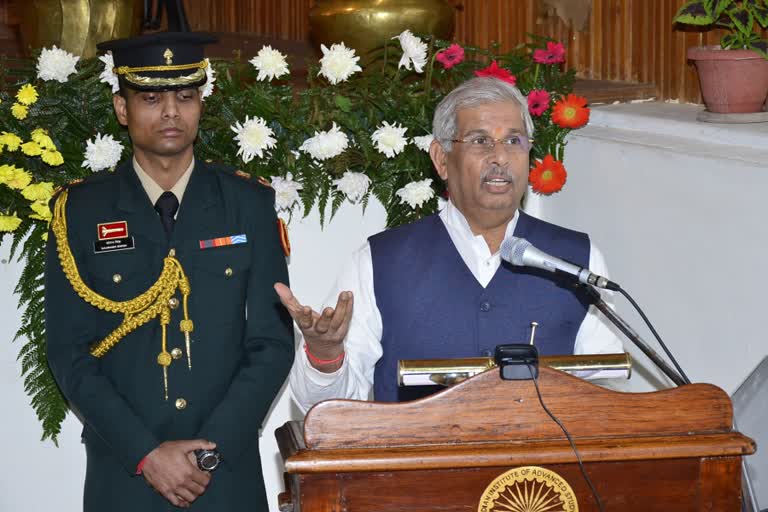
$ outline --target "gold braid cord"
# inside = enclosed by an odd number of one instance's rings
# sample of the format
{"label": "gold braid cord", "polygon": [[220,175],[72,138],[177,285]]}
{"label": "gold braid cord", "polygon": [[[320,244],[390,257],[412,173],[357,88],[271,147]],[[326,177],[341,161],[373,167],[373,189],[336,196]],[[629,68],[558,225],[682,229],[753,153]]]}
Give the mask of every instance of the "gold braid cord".
{"label": "gold braid cord", "polygon": [[[173,252],[164,258],[163,270],[155,283],[141,295],[126,301],[113,301],[91,290],[83,281],[79,273],[75,260],[68,243],[66,216],[66,206],[68,191],[64,189],[56,200],[51,228],[56,236],[59,260],[65,275],[75,291],[84,301],[103,311],[125,314],[121,324],[105,338],[91,347],[90,354],[96,357],[102,357],[124,337],[149,321],[159,316],[162,328],[162,349],[156,361],[163,367],[165,375],[171,359],[166,347],[166,327],[170,321],[169,300],[178,289],[182,292],[184,308],[184,318],[180,324],[180,329],[184,334],[188,347],[190,334],[193,329],[193,323],[188,317],[187,303],[191,288],[181,264],[174,256]],[[167,400],[167,377],[165,377],[166,396]]]}

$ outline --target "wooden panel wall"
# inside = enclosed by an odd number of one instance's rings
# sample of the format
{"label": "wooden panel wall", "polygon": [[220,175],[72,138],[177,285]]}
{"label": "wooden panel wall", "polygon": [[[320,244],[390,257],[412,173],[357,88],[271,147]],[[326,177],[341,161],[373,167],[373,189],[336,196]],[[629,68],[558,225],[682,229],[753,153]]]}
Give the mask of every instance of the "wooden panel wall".
{"label": "wooden panel wall", "polygon": [[[593,0],[589,23],[584,31],[575,31],[542,5],[542,0],[447,0],[457,8],[455,39],[472,45],[487,45],[496,40],[504,50],[524,41],[527,33],[550,36],[565,43],[568,48],[568,64],[576,68],[580,78],[655,84],[657,98],[700,102],[697,76],[693,67],[686,62],[686,47],[702,44],[718,44],[720,34],[713,32],[703,34],[676,30],[670,20],[684,0]],[[220,32],[240,32],[286,40],[307,41],[309,33],[308,13],[315,0],[184,0],[192,29]],[[0,0],[0,27],[14,22],[14,0]]]}

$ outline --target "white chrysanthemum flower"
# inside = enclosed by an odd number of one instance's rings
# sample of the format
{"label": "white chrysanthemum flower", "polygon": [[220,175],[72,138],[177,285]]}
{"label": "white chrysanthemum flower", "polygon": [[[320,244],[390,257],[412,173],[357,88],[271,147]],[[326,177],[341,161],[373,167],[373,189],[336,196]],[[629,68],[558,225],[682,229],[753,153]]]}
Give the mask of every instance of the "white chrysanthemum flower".
{"label": "white chrysanthemum flower", "polygon": [[271,46],[263,46],[256,56],[249,61],[258,71],[257,80],[262,81],[266,79],[271,80],[282,76],[289,73],[289,70],[285,55],[278,51],[271,48]]}
{"label": "white chrysanthemum flower", "polygon": [[293,176],[289,171],[285,178],[277,176],[271,177],[271,185],[275,192],[275,207],[277,211],[290,211],[295,203],[300,202],[300,197],[298,191],[303,188],[300,183],[293,181]]}
{"label": "white chrysanthemum flower", "polygon": [[382,125],[372,134],[371,138],[379,152],[385,154],[389,159],[403,151],[404,148],[407,143],[407,139],[405,135],[407,128],[403,127],[396,123],[391,125],[385,120]]}
{"label": "white chrysanthemum flower", "polygon": [[276,139],[272,137],[274,134],[273,130],[268,127],[264,119],[258,117],[251,119],[247,115],[244,124],[238,122],[229,128],[237,134],[236,138],[239,148],[237,155],[242,155],[243,162],[248,163],[256,156],[262,159],[264,150],[273,148],[276,143]]}
{"label": "white chrysanthemum flower", "polygon": [[435,137],[431,134],[428,135],[414,137],[410,140],[412,140],[413,144],[417,146],[421,150],[425,152],[429,152],[431,144]]}
{"label": "white chrysanthemum flower", "polygon": [[104,69],[99,76],[100,82],[105,83],[111,86],[112,93],[117,93],[119,90],[119,81],[118,77],[114,72],[114,61],[111,52],[109,52],[99,57],[99,60],[104,63]]}
{"label": "white chrysanthemum flower", "polygon": [[415,71],[419,73],[423,72],[423,68],[427,61],[427,44],[417,37],[412,34],[409,30],[405,30],[399,35],[391,39],[399,39],[403,52],[397,68],[404,67],[410,71],[412,62]]}
{"label": "white chrysanthemum flower", "polygon": [[320,46],[324,56],[320,61],[321,68],[318,74],[324,76],[334,85],[340,82],[346,81],[353,73],[363,71],[357,63],[361,57],[355,56],[355,49],[347,48],[343,42],[339,44],[333,44],[330,49],[323,45]]}
{"label": "white chrysanthemum flower", "polygon": [[208,58],[205,59],[206,65],[205,69],[207,78],[206,83],[199,87],[199,91],[202,99],[204,101],[206,97],[210,96],[213,92],[214,88],[215,76],[215,71]]}
{"label": "white chrysanthemum flower", "polygon": [[434,191],[431,186],[432,178],[409,183],[404,187],[400,189],[395,194],[400,197],[400,202],[409,204],[414,209],[421,206],[434,197]]}
{"label": "white chrysanthemum flower", "polygon": [[54,45],[52,49],[43,48],[37,62],[38,77],[44,81],[55,80],[61,83],[66,83],[70,74],[76,73],[75,66],[80,57],[77,57],[66,51],[58,48]]}
{"label": "white chrysanthemum flower", "polygon": [[351,202],[356,203],[364,197],[368,190],[371,181],[369,177],[363,173],[346,171],[341,178],[333,181],[333,183],[339,191],[346,195]]}
{"label": "white chrysanthemum flower", "polygon": [[91,140],[86,141],[86,149],[84,154],[85,158],[81,166],[90,169],[95,172],[105,169],[113,168],[119,161],[124,147],[120,142],[114,139],[112,135],[107,134],[103,135],[99,133]]}
{"label": "white chrysanthemum flower", "polygon": [[348,138],[346,134],[340,130],[334,122],[330,130],[315,132],[314,136],[304,141],[299,150],[307,153],[317,160],[323,161],[337,156],[346,150],[348,146]]}

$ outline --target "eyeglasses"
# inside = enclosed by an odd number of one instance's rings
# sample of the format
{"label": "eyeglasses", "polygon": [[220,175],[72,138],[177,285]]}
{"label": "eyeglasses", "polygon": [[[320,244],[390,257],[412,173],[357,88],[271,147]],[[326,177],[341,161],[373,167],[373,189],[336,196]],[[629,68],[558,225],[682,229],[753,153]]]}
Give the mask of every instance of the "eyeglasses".
{"label": "eyeglasses", "polygon": [[493,151],[497,143],[501,143],[501,147],[506,151],[513,153],[525,153],[529,152],[535,139],[519,135],[514,135],[499,139],[494,138],[484,135],[477,135],[463,139],[451,139],[451,142],[467,144],[468,150],[474,153],[481,154],[486,154]]}

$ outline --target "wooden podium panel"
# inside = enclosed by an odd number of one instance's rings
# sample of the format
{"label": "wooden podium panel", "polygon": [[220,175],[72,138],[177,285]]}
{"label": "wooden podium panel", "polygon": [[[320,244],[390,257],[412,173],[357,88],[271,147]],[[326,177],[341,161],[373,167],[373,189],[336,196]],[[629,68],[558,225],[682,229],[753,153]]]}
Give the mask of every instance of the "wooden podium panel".
{"label": "wooden podium panel", "polygon": [[[491,370],[423,400],[398,404],[336,400],[322,402],[309,411],[304,423],[289,422],[276,432],[285,464],[288,492],[281,496],[283,510],[298,512],[458,511],[517,512],[519,508],[493,503],[480,507],[486,488],[505,472],[515,469],[516,485],[544,485],[538,480],[524,480],[520,468],[534,466],[567,482],[575,496],[564,504],[540,509],[547,512],[599,510],[566,437],[541,407],[532,381],[501,381],[497,370]],[[740,511],[741,456],[755,452],[754,441],[732,430],[732,409],[729,397],[717,387],[701,383],[653,393],[620,393],[604,389],[554,369],[540,368],[539,386],[545,404],[569,431],[607,511]],[[503,492],[512,492],[514,486],[501,485]],[[558,480],[542,480],[550,485],[556,488]],[[540,512],[534,507],[519,512]]]}

